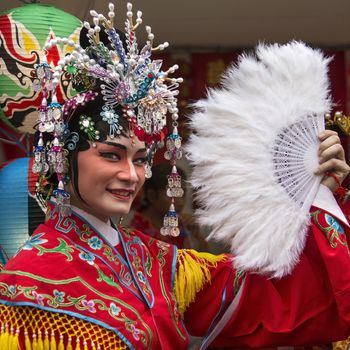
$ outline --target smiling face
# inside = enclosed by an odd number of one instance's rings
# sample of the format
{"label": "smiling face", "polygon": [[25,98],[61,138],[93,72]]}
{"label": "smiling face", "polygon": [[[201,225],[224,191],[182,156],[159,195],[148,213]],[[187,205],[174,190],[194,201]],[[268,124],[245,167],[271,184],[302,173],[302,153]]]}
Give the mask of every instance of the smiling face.
{"label": "smiling face", "polygon": [[139,141],[136,137],[132,138],[121,136],[113,139],[108,138],[103,142],[96,142],[96,147],[91,147],[87,150],[78,152],[77,159],[78,175],[77,184],[79,189],[74,189],[71,183],[69,184],[72,204],[106,222],[111,215],[123,215],[127,214],[136,195],[144,183],[145,177],[146,148],[144,142]]}

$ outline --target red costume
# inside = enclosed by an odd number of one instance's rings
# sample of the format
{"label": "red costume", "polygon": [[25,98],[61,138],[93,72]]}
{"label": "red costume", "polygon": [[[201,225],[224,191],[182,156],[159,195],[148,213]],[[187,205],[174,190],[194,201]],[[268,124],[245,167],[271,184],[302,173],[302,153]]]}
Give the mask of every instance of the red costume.
{"label": "red costume", "polygon": [[178,250],[173,246],[146,236],[139,232],[118,228],[119,243],[115,246],[109,242],[97,228],[78,215],[62,218],[53,209],[49,212],[47,222],[39,227],[17,255],[11,258],[0,274],[0,321],[2,328],[0,338],[0,349],[18,349],[18,343],[23,347],[46,346],[50,343],[63,349],[78,349],[99,347],[103,349],[131,348],[138,349],[186,349],[188,341],[187,330],[190,334],[205,336],[204,345],[236,347],[255,347],[318,344],[346,338],[350,331],[350,263],[347,237],[349,229],[346,223],[322,210],[314,208],[312,212],[312,222],[305,249],[292,275],[279,280],[271,279],[255,274],[245,274],[235,270],[229,256],[214,256],[189,250]]}

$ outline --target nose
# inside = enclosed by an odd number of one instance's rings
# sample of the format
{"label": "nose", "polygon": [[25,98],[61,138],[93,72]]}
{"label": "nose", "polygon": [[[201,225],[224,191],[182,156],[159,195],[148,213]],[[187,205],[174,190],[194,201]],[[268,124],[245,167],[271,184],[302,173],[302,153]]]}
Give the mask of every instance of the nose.
{"label": "nose", "polygon": [[124,181],[130,182],[131,183],[135,183],[138,181],[138,177],[135,166],[132,160],[125,160],[125,161],[121,170],[119,173],[119,178]]}

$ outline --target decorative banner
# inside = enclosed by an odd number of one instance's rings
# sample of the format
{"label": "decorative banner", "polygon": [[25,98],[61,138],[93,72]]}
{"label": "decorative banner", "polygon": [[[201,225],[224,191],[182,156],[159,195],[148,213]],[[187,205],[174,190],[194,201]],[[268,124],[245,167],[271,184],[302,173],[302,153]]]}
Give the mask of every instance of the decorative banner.
{"label": "decorative banner", "polygon": [[[0,105],[0,118],[8,124],[23,133],[34,133],[33,126],[37,121],[36,108],[40,105],[41,97],[39,91],[34,91],[32,87],[35,80],[33,73],[36,65],[41,62],[41,58],[43,54],[43,48],[49,40],[58,37],[67,37],[76,42],[79,36],[81,22],[75,17],[52,6],[36,3],[22,6],[2,13],[0,17]],[[55,64],[72,49],[66,45],[60,45],[49,50],[47,58],[49,64]],[[60,103],[73,93],[64,78],[57,92],[57,97]]]}
{"label": "decorative banner", "polygon": [[191,98],[195,100],[205,97],[206,89],[212,87],[214,87],[218,85],[228,65],[236,61],[238,56],[240,52],[229,52],[227,53],[217,53],[195,54],[192,55],[192,74],[193,84]]}
{"label": "decorative banner", "polygon": [[0,171],[0,190],[1,194],[0,199],[0,264],[4,264],[17,250],[21,244],[25,242],[39,224],[43,222],[45,217],[44,213],[34,196],[35,192],[35,186],[37,175],[32,173],[31,169],[33,160],[30,158],[19,158],[4,165]]}

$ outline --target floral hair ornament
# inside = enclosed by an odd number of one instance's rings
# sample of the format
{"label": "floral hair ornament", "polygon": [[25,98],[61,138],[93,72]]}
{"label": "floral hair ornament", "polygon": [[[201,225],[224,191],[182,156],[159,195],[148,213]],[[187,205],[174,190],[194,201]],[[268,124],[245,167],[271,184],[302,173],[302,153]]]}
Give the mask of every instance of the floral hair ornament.
{"label": "floral hair ornament", "polygon": [[[122,40],[122,33],[114,28],[114,5],[110,2],[109,7],[108,18],[92,9],[93,26],[85,21],[83,31],[87,32],[88,45],[83,47],[66,38],[55,38],[45,46],[45,50],[61,44],[72,47],[71,53],[61,59],[53,70],[47,65],[38,65],[36,87],[43,91],[43,102],[39,109],[38,130],[42,133],[37,146],[34,151],[36,172],[45,174],[49,171],[58,172],[58,177],[64,179],[67,168],[65,149],[68,153],[66,140],[72,140],[67,126],[76,106],[94,98],[99,94],[103,95],[104,105],[100,113],[101,120],[109,126],[109,137],[116,137],[121,133],[120,118],[125,118],[129,124],[130,136],[136,136],[147,145],[149,162],[145,167],[145,175],[150,178],[153,155],[167,134],[167,115],[171,118],[173,130],[166,142],[167,149],[165,156],[171,163],[176,174],[176,160],[181,157],[181,139],[177,131],[178,110],[177,104],[178,87],[183,78],[170,77],[178,68],[177,64],[162,72],[162,60],[151,60],[152,51],[163,50],[170,45],[166,42],[154,47],[154,35],[150,26],[146,26],[147,41],[145,45],[139,49],[135,32],[142,22],[142,12],[138,11],[135,19],[132,10],[132,3],[127,4],[125,31],[126,41]],[[55,88],[64,75],[79,93],[60,107],[55,99]],[[86,116],[81,116],[79,121],[81,126],[92,142],[97,140],[97,131]],[[53,144],[44,143],[45,133],[50,135],[49,139],[54,139],[55,150],[60,153],[50,158],[46,157]],[[171,211],[173,213],[174,191],[170,191],[172,201]],[[70,142],[70,151],[78,141],[74,135],[74,143]],[[62,195],[64,187],[61,183],[58,195]],[[115,111],[117,107],[123,112],[118,116]],[[165,228],[174,226],[166,224],[169,220],[165,222]],[[177,230],[171,230],[172,234],[177,234]],[[51,104],[47,102],[51,94]]]}

